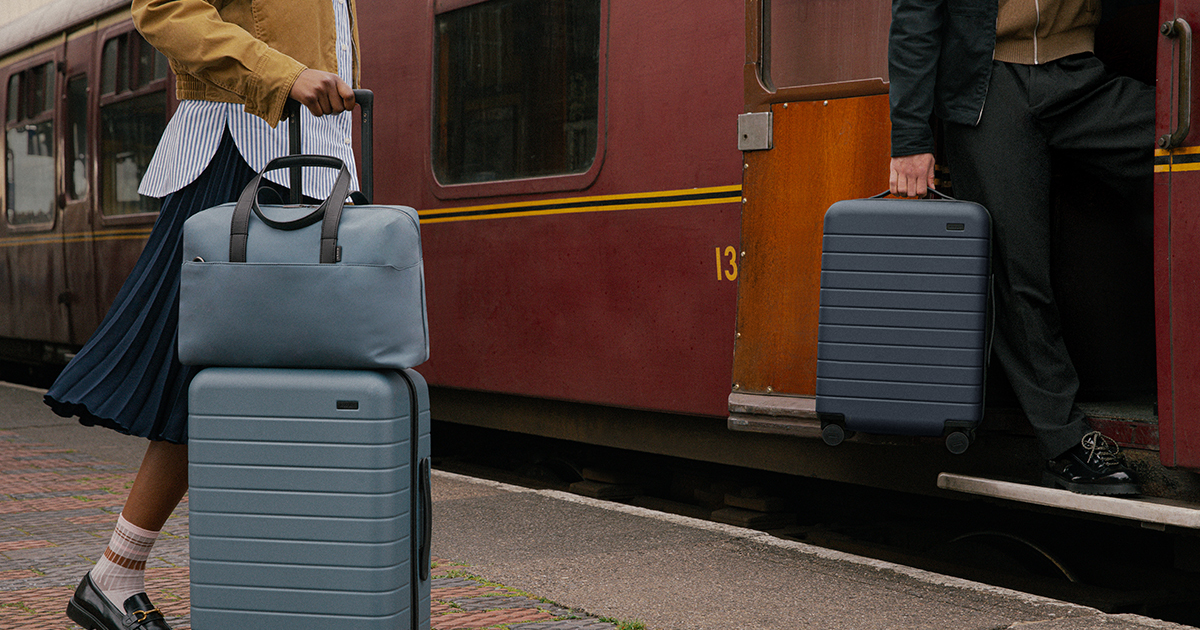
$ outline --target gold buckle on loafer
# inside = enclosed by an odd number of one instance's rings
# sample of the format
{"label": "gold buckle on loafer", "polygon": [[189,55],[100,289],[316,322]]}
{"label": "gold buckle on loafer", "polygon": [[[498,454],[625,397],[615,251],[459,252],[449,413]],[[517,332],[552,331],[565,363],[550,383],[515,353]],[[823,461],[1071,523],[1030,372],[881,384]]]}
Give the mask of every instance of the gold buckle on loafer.
{"label": "gold buckle on loafer", "polygon": [[125,619],[125,624],[130,626],[143,624],[150,618],[151,614],[158,613],[158,617],[162,617],[162,611],[158,610],[158,608],[150,608],[150,611],[136,611],[126,614]]}

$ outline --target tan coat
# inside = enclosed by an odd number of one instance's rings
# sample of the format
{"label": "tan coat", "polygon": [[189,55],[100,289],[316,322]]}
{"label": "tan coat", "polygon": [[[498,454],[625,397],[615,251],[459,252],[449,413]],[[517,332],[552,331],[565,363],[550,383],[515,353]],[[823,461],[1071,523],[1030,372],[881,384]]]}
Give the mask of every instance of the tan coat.
{"label": "tan coat", "polygon": [[[286,100],[297,77],[307,68],[337,73],[335,21],[331,0],[132,0],[132,12],[135,25],[149,43],[166,56],[177,76],[177,98],[182,99],[244,103],[247,112],[262,118],[273,127],[281,120]],[[347,0],[351,17],[355,64],[353,71],[354,87],[358,87],[359,74],[358,61],[359,42],[354,0]]]}
{"label": "tan coat", "polygon": [[1100,0],[999,0],[995,60],[1023,64],[1041,64],[1078,53],[1092,52],[1094,47],[1094,30],[1100,19]]}

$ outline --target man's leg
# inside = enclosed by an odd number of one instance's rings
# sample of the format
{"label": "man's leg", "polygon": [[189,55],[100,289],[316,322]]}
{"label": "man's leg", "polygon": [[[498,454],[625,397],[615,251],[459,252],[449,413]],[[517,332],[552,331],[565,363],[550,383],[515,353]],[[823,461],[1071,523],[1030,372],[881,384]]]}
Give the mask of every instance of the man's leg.
{"label": "man's leg", "polygon": [[955,196],[983,204],[992,214],[994,286],[996,321],[992,347],[1035,431],[1042,454],[1049,460],[1078,444],[1089,428],[1082,412],[1073,406],[1079,380],[1061,336],[1061,323],[1050,280],[1050,156],[1047,141],[1032,114],[1026,87],[1028,66],[996,63],[982,118],[978,126],[946,125],[946,144]]}
{"label": "man's leg", "polygon": [[[1045,104],[1035,114],[1057,159],[1067,160],[1094,176],[1095,185],[1103,186],[1123,203],[1129,204],[1132,212],[1151,212],[1153,202],[1153,161],[1155,113],[1154,88],[1130,78],[1119,76],[1109,77],[1101,62],[1092,57],[1065,59],[1042,68],[1033,92],[1046,94],[1041,99]],[[1072,79],[1081,86],[1074,91],[1059,92]]]}

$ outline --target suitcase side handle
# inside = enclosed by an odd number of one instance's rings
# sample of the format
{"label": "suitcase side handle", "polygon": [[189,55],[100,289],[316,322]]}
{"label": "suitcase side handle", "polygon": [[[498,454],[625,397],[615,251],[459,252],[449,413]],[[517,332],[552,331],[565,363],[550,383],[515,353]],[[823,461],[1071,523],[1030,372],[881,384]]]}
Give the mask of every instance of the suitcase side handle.
{"label": "suitcase side handle", "polygon": [[431,484],[431,459],[427,457],[421,460],[419,477],[421,505],[421,536],[418,561],[419,565],[419,576],[421,580],[429,580],[431,568],[432,507]]}

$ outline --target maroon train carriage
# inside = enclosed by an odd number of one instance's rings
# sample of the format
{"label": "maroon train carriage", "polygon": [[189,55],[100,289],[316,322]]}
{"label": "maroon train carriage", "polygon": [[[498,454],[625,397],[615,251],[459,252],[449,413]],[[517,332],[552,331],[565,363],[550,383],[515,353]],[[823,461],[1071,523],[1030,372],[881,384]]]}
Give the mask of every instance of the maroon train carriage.
{"label": "maroon train carriage", "polygon": [[[888,131],[886,61],[889,4],[872,0],[825,2],[670,0],[357,0],[365,86],[376,91],[376,196],[383,202],[411,205],[421,210],[433,358],[420,368],[433,387],[435,416],[442,420],[887,488],[936,492],[937,478],[978,482],[970,491],[1005,496],[991,478],[1032,479],[1039,467],[1029,430],[998,375],[989,383],[989,411],[979,440],[964,457],[952,457],[935,441],[866,438],[833,450],[821,443],[813,405],[821,227],[824,210],[836,200],[872,195],[887,187]],[[10,361],[61,364],[93,331],[134,260],[157,212],[157,202],[136,196],[136,186],[175,103],[168,66],[132,29],[126,0],[62,0],[0,28],[0,76],[5,117],[5,214],[0,226],[0,354]],[[1058,199],[1056,269],[1069,342],[1084,381],[1083,400],[1097,427],[1118,440],[1145,476],[1149,494],[1200,501],[1200,336],[1200,224],[1192,220],[1200,126],[1187,131],[1192,46],[1175,20],[1200,23],[1200,0],[1124,6],[1118,28],[1101,34],[1102,50],[1117,68],[1158,85],[1158,134],[1170,138],[1156,156],[1156,207],[1123,210],[1087,192]]]}

